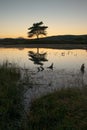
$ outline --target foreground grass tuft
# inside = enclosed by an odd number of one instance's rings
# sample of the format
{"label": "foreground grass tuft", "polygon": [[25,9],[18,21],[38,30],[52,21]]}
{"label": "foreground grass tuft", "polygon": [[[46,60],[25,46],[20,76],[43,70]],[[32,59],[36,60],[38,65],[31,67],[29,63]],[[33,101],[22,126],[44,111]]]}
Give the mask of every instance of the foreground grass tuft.
{"label": "foreground grass tuft", "polygon": [[86,130],[87,128],[87,87],[77,88],[73,87],[75,88],[65,88],[57,91],[53,93],[36,100],[33,102],[29,113],[28,114],[28,129],[31,130]]}
{"label": "foreground grass tuft", "polygon": [[18,82],[20,78],[20,72],[18,68],[17,70],[15,65],[12,65],[10,68],[9,65],[7,62],[2,65],[0,65],[0,130],[17,130],[17,129],[19,130],[20,126],[19,124],[21,117],[22,106],[21,101],[22,100],[21,96],[22,92],[22,88],[20,89],[21,86],[18,83]]}
{"label": "foreground grass tuft", "polygon": [[[20,69],[19,69],[14,65],[8,66],[10,65],[6,62],[5,64],[1,65],[0,66],[0,130],[86,130],[87,128],[87,86],[84,86],[80,88],[78,87],[68,88],[64,88],[57,91],[51,94],[49,94],[33,101],[30,109],[28,113],[27,111],[27,117],[23,118],[22,119],[23,106],[22,108],[23,94],[23,89],[22,84],[21,86],[19,82],[20,78]],[[25,79],[24,83],[28,82],[25,80],[27,77],[27,75]]]}

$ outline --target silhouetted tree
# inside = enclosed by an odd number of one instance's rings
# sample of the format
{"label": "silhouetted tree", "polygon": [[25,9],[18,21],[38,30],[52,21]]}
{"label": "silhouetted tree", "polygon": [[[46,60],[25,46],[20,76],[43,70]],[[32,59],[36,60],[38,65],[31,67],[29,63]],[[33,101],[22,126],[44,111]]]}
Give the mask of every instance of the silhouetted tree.
{"label": "silhouetted tree", "polygon": [[27,29],[31,31],[28,32],[28,37],[33,37],[35,34],[38,40],[39,36],[40,35],[46,35],[46,29],[49,27],[45,26],[41,26],[43,25],[43,22],[42,21],[38,23],[34,23],[32,27],[31,27]]}

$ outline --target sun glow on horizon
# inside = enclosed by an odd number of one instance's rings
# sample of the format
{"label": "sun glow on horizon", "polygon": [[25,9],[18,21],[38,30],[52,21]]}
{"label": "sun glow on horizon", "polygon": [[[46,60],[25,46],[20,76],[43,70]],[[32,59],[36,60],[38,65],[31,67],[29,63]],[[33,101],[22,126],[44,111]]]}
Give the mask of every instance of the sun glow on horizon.
{"label": "sun glow on horizon", "polygon": [[2,0],[4,1],[0,1],[0,38],[14,38],[21,37],[28,38],[27,31],[28,33],[28,28],[32,26],[33,24],[38,22],[43,21],[44,25],[47,26],[48,26],[47,32],[47,36],[62,35],[70,34],[75,35],[87,34],[87,15],[86,17],[87,11],[87,0],[72,0],[74,1],[68,0],[56,0],[52,1],[48,0],[40,1],[42,0],[34,0],[30,1],[26,0],[14,0],[16,1],[10,0],[6,0],[8,1]]}
{"label": "sun glow on horizon", "polygon": [[[60,25],[60,24],[55,27],[54,25],[48,23],[48,27],[47,31],[46,29],[47,33],[46,37],[51,36],[62,35],[82,35],[87,34],[87,27],[86,29],[85,25],[81,27],[77,26],[73,26],[69,27],[71,26],[66,26],[63,24]],[[5,30],[7,29],[2,29],[2,32],[0,34],[0,38],[16,38],[20,37],[32,39],[28,37],[28,27],[25,27],[25,26],[21,28],[20,27],[19,29],[17,24],[12,31],[12,29],[10,26],[9,29]],[[45,37],[46,36],[43,36],[41,37]],[[33,37],[31,38],[36,38],[34,37]]]}

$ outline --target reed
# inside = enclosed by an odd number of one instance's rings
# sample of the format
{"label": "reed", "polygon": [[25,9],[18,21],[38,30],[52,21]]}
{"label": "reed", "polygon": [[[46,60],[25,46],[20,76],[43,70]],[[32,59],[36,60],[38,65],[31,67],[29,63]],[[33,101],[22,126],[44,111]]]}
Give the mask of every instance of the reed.
{"label": "reed", "polygon": [[20,78],[20,69],[17,69],[15,64],[9,65],[8,61],[6,61],[6,62],[2,64],[4,65],[0,65],[0,130],[17,130],[17,129],[19,130],[20,126],[20,124],[19,126],[21,120],[22,104],[22,94],[23,90],[19,83],[18,82]]}

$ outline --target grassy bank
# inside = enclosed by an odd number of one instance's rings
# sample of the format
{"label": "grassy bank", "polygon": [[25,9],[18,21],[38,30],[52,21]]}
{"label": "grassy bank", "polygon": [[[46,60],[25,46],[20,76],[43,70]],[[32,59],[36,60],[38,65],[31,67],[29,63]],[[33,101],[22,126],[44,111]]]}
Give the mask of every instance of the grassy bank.
{"label": "grassy bank", "polygon": [[2,65],[0,65],[0,130],[19,130],[20,128],[21,117],[22,113],[21,115],[22,109],[22,95],[21,97],[23,90],[22,92],[22,88],[18,82],[20,78],[20,72],[18,68],[17,70],[15,65],[12,65],[10,68],[8,62],[7,62]]}
{"label": "grassy bank", "polygon": [[27,116],[28,116],[28,123],[27,121],[28,127],[24,130],[28,129],[26,130],[86,130],[87,128],[87,87],[77,88],[73,87],[75,88],[67,88],[59,90],[51,94],[49,94],[46,96],[42,97],[39,99],[35,100],[32,104],[31,109]]}
{"label": "grassy bank", "polygon": [[5,64],[1,65],[0,66],[0,130],[86,130],[87,128],[87,86],[80,87],[66,88],[61,89],[55,92],[42,97],[34,100],[32,103],[30,110],[27,113],[26,117],[22,117],[23,115],[23,108],[22,104],[23,98],[23,87],[22,85],[26,86],[30,84],[30,81],[27,82],[27,72],[24,79],[22,82],[24,83],[21,83],[19,82],[21,74],[20,71],[20,69],[14,65],[8,66],[10,65],[6,62]]}

